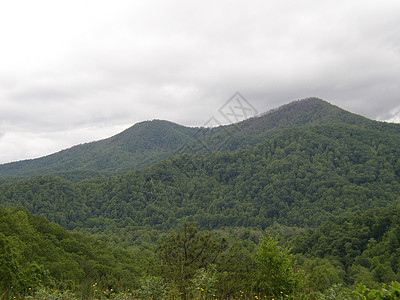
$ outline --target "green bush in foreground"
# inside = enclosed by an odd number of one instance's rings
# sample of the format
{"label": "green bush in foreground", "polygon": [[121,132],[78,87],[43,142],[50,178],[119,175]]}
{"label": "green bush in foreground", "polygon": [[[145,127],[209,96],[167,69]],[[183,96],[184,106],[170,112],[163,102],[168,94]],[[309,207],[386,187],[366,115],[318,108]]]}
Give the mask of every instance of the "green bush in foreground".
{"label": "green bush in foreground", "polygon": [[382,285],[382,287],[378,289],[371,289],[367,287],[363,284],[359,284],[354,290],[347,290],[340,285],[335,285],[328,289],[323,293],[319,294],[317,297],[318,300],[354,300],[365,300],[370,299],[387,300],[391,300],[400,299],[400,282],[395,281],[388,285]]}
{"label": "green bush in foreground", "polygon": [[263,296],[273,296],[277,297],[283,295],[293,294],[299,290],[302,284],[302,277],[301,273],[295,271],[295,261],[294,256],[290,253],[290,249],[278,245],[278,237],[274,237],[267,235],[262,240],[260,244],[256,259],[258,267],[256,271],[256,291]]}

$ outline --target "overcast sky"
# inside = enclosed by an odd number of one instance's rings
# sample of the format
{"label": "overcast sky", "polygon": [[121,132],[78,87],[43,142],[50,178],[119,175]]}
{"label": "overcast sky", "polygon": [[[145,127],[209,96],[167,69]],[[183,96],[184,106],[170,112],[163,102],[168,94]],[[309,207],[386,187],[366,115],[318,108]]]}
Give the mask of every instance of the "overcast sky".
{"label": "overcast sky", "polygon": [[260,113],[294,100],[315,96],[355,113],[374,119],[400,122],[400,0],[379,0],[292,1],[284,0],[234,1],[146,0],[13,0],[0,2],[0,163],[42,156],[81,143],[101,139],[117,133],[137,122],[154,119],[166,119],[183,125],[202,126],[238,90]]}

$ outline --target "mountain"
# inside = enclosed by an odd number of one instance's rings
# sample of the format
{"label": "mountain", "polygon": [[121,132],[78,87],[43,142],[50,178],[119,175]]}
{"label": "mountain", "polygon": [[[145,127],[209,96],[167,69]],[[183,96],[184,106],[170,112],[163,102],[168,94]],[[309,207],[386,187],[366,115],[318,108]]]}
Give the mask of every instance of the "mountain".
{"label": "mountain", "polygon": [[218,149],[223,150],[234,150],[247,145],[255,145],[287,128],[292,128],[302,126],[311,126],[321,124],[337,124],[339,123],[353,125],[368,129],[389,132],[396,134],[400,134],[400,125],[374,121],[358,115],[349,112],[318,98],[308,98],[301,100],[295,101],[265,113],[260,116],[248,119],[236,124],[228,126],[210,136],[206,136],[208,148],[214,150]]}
{"label": "mountain", "polygon": [[[205,248],[197,241],[205,241],[211,248],[221,250],[221,260],[215,260],[215,273],[218,289],[215,295],[222,299],[260,296],[246,293],[253,290],[258,270],[264,271],[258,264],[260,253],[283,253],[278,241],[291,247],[297,257],[289,257],[298,263],[294,269],[303,271],[306,295],[290,295],[285,298],[323,299],[337,295],[343,298],[372,295],[399,296],[400,284],[394,281],[400,278],[399,256],[400,232],[400,125],[377,122],[352,114],[319,99],[310,98],[290,103],[260,116],[235,124],[211,129],[186,127],[164,121],[143,122],[109,139],[72,148],[45,158],[20,163],[32,163],[21,169],[28,178],[22,180],[0,184],[0,251],[0,275],[4,297],[36,294],[37,298],[57,297],[53,287],[81,292],[75,296],[84,299],[125,296],[129,285],[141,288],[134,292],[141,297],[172,280],[171,291],[176,290],[175,279],[167,274],[182,273],[181,265],[160,259],[160,249],[181,249],[185,258],[187,248],[202,252]],[[198,279],[213,276],[211,272],[197,266],[191,275],[199,296],[207,296],[198,285]],[[222,238],[219,246],[208,238],[215,232]],[[195,238],[196,226],[208,232]],[[362,283],[376,289],[393,282],[379,291],[356,285]],[[283,294],[279,278],[278,298]],[[50,174],[28,177],[42,172]],[[46,286],[52,287],[44,294]],[[63,227],[76,231],[67,232]],[[122,244],[125,249],[115,247]]]}
{"label": "mountain", "polygon": [[250,145],[255,145],[287,128],[325,124],[341,123],[354,125],[373,130],[396,133],[400,132],[399,125],[373,121],[358,115],[353,114],[318,98],[309,98],[293,102],[253,118],[234,124],[212,128],[195,128],[183,126],[166,121],[156,120],[138,123],[121,133],[107,139],[80,145],[41,158],[10,163],[0,165],[0,181],[9,181],[36,175],[53,174],[75,181],[105,175],[121,174],[128,171],[143,168],[172,155],[184,153],[207,153],[215,151],[235,150]]}
{"label": "mountain", "polygon": [[288,128],[256,145],[229,151],[214,152],[210,154],[185,154],[171,157],[143,169],[109,178],[98,178],[75,183],[53,176],[38,177],[14,183],[0,185],[0,204],[7,206],[22,205],[33,213],[42,214],[51,220],[71,229],[89,229],[101,232],[108,229],[150,226],[154,228],[166,230],[186,220],[195,220],[201,228],[215,228],[231,226],[256,227],[264,229],[276,222],[290,226],[316,226],[332,215],[345,215],[349,212],[393,205],[400,202],[400,134],[368,129],[355,125],[337,123]]}
{"label": "mountain", "polygon": [[140,122],[113,137],[99,141],[75,146],[71,148],[41,158],[16,162],[0,165],[0,178],[41,175],[46,174],[56,174],[65,178],[72,179],[80,179],[110,174],[122,173],[149,165],[168,156],[176,149],[191,140],[198,129],[183,126],[166,121],[158,120]]}

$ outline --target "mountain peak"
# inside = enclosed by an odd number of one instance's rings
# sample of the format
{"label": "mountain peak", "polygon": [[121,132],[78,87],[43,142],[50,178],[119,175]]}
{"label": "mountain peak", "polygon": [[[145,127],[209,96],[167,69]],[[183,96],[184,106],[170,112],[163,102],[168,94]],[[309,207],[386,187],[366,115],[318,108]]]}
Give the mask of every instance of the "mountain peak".
{"label": "mountain peak", "polygon": [[355,125],[370,129],[377,129],[383,131],[400,132],[400,126],[373,121],[358,115],[353,114],[316,97],[311,97],[292,102],[260,115],[235,124],[227,125],[212,131],[206,130],[199,132],[199,128],[186,127],[169,121],[155,119],[138,123],[118,134],[107,139],[76,146],[42,158],[0,165],[0,180],[5,178],[49,174],[56,174],[69,178],[72,173],[76,178],[76,172],[82,172],[83,176],[90,177],[96,176],[90,174],[118,174],[147,166],[172,155],[186,151],[181,149],[190,148],[187,151],[204,153],[204,149],[229,151],[259,143],[288,128],[303,126],[314,126],[322,124],[334,124],[338,123]]}
{"label": "mountain peak", "polygon": [[343,112],[345,112],[345,111],[334,105],[326,101],[316,97],[309,97],[307,98],[301,99],[293,101],[287,104],[281,106],[276,109],[276,110],[285,109],[291,107],[293,107],[297,109],[302,109],[306,110],[312,108],[317,108],[334,109],[338,109]]}
{"label": "mountain peak", "polygon": [[310,97],[304,99],[293,101],[287,104],[281,106],[266,113],[261,115],[261,119],[267,119],[280,128],[285,127],[300,126],[310,124],[321,123],[342,122],[349,123],[359,122],[367,119],[363,117],[346,111],[322,99],[314,97]]}
{"label": "mountain peak", "polygon": [[232,150],[243,144],[249,143],[249,137],[251,137],[251,143],[253,144],[264,140],[287,128],[303,126],[312,126],[321,124],[336,123],[341,123],[364,126],[367,123],[378,123],[376,122],[344,110],[326,101],[316,97],[311,97],[294,101],[289,103],[268,111],[256,117],[245,120],[235,125],[236,130],[230,133],[236,138],[226,142],[218,142],[225,145],[220,149],[227,149]]}

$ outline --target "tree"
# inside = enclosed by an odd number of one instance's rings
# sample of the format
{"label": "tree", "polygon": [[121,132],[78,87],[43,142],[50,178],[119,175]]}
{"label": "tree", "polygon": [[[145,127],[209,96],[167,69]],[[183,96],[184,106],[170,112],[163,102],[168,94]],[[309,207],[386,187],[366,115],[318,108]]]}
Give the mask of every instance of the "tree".
{"label": "tree", "polygon": [[207,232],[203,232],[199,231],[194,223],[185,223],[182,229],[172,233],[166,241],[160,246],[159,253],[161,261],[162,272],[166,279],[172,284],[178,286],[183,296],[186,296],[189,285],[198,270],[202,268],[206,268],[215,263],[218,257],[226,248],[226,239],[218,239],[213,235],[211,231]]}
{"label": "tree", "polygon": [[[313,290],[318,291],[323,291],[331,287],[336,284],[340,284],[343,280],[343,275],[344,271],[340,268],[336,266],[330,261],[326,258],[316,258],[312,259],[307,259],[307,260],[302,267],[308,271],[307,282],[308,286]],[[337,262],[336,261],[336,265],[341,263]]]}
{"label": "tree", "polygon": [[12,286],[16,284],[19,270],[17,261],[16,260],[16,256],[10,244],[10,240],[0,231],[0,290],[7,290]]}
{"label": "tree", "polygon": [[289,294],[296,292],[300,288],[302,281],[301,273],[295,271],[295,262],[294,257],[290,252],[290,248],[279,246],[278,243],[278,237],[273,237],[269,235],[264,236],[260,244],[256,258],[257,265],[256,276],[256,291],[262,295],[271,296],[277,296]]}

